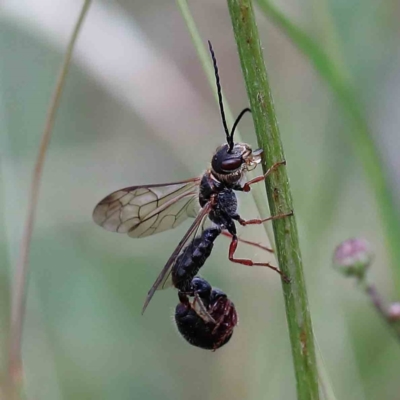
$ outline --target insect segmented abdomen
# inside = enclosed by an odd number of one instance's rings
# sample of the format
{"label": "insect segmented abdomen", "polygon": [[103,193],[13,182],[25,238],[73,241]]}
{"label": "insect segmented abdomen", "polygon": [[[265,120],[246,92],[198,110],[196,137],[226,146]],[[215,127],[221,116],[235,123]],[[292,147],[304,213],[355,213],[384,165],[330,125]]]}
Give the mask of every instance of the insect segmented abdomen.
{"label": "insect segmented abdomen", "polygon": [[205,229],[202,233],[200,237],[193,239],[191,243],[186,247],[178,257],[176,261],[175,266],[172,271],[172,281],[174,286],[181,291],[191,291],[191,284],[192,280],[199,270],[204,264],[206,260],[210,255],[213,248],[214,241],[221,234],[221,228],[218,226],[212,226],[212,227]]}

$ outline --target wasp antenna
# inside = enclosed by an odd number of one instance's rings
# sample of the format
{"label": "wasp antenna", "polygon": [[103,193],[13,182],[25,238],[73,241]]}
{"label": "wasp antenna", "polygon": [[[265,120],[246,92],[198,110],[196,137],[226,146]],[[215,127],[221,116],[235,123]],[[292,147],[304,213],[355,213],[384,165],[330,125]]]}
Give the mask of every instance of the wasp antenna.
{"label": "wasp antenna", "polygon": [[227,125],[222,98],[220,81],[219,76],[216,58],[210,41],[208,41],[209,48],[213,62],[215,76],[219,103],[220,111],[223,125],[226,135],[227,142],[229,146],[229,153],[232,149],[234,144],[233,143],[233,136],[229,134],[229,131]]}
{"label": "wasp antenna", "polygon": [[236,119],[232,128],[230,136],[231,140],[232,144],[233,142],[233,137],[235,130],[241,119],[246,112],[250,112],[251,114],[251,110],[250,108],[247,108],[243,109]]}

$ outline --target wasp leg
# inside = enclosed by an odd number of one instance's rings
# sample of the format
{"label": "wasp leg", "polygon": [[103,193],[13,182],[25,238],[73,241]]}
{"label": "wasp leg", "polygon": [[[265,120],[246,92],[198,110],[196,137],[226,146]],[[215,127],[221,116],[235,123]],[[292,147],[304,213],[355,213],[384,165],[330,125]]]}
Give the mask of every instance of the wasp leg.
{"label": "wasp leg", "polygon": [[238,242],[237,236],[233,236],[232,239],[229,249],[229,254],[228,256],[230,261],[244,265],[249,266],[263,266],[272,269],[281,275],[282,279],[287,283],[289,283],[290,279],[280,270],[269,263],[254,262],[250,259],[242,259],[234,258],[234,254],[237,248]]}
{"label": "wasp leg", "polygon": [[[218,320],[212,332],[213,333],[215,333],[222,324],[225,323],[225,319],[229,316],[234,308],[233,309],[232,304],[229,300],[224,302],[223,307],[222,314]],[[215,310],[221,305],[217,302],[213,307],[211,311],[211,312],[215,312]]]}
{"label": "wasp leg", "polygon": [[[196,292],[185,292],[179,291],[178,296],[181,303],[185,305],[194,310],[205,323],[210,323],[217,324],[216,320],[210,315],[201,299],[200,295]],[[191,304],[188,295],[193,297],[194,299]]]}
{"label": "wasp leg", "polygon": [[202,318],[204,322],[216,324],[217,323],[216,321],[211,315],[206,308],[200,297],[198,293],[194,293],[194,299],[192,305],[193,309],[197,303],[200,313],[197,314]]}
{"label": "wasp leg", "polygon": [[245,192],[249,192],[251,190],[250,185],[257,183],[266,179],[266,177],[272,173],[274,171],[280,166],[282,165],[286,165],[286,161],[284,160],[285,161],[281,161],[274,164],[267,170],[265,174],[252,179],[246,183],[244,185],[242,190]]}
{"label": "wasp leg", "polygon": [[269,217],[264,219],[256,219],[246,220],[242,219],[239,215],[235,216],[235,219],[243,226],[255,224],[260,224],[268,221],[273,220],[279,219],[291,216],[293,215],[293,211],[290,212],[285,214],[281,214],[274,216]]}
{"label": "wasp leg", "polygon": [[[238,241],[243,243],[251,245],[266,251],[272,253],[274,253],[274,250],[268,247],[264,246],[259,243],[254,242],[238,238]],[[229,238],[232,238],[232,234],[226,231],[222,231],[222,235],[223,235]]]}
{"label": "wasp leg", "polygon": [[231,336],[234,328],[238,322],[237,314],[235,308],[233,304],[229,299],[225,298],[224,299],[220,298],[217,302],[212,308],[212,313],[221,314],[220,318],[218,318],[218,321],[213,330],[211,334],[216,334],[217,330],[222,326],[222,328],[225,332],[220,338],[220,340],[216,344],[214,350],[220,347],[220,344],[224,342],[228,336]]}

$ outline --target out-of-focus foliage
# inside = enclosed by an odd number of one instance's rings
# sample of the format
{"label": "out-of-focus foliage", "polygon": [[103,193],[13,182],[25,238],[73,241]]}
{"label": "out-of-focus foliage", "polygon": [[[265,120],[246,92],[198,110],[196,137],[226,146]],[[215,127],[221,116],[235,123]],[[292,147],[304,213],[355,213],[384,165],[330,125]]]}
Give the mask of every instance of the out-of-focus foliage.
{"label": "out-of-focus foliage", "polygon": [[[214,354],[191,347],[179,337],[170,319],[178,298],[173,290],[157,293],[143,318],[140,314],[143,298],[188,225],[158,236],[137,240],[100,230],[91,220],[92,208],[102,197],[118,188],[135,184],[169,182],[200,174],[207,166],[214,148],[224,140],[218,111],[181,16],[173,2],[118,1],[94,3],[83,28],[60,107],[45,168],[32,247],[30,283],[23,349],[29,398],[52,399],[219,399],[291,399],[296,395],[279,278],[267,270],[237,266],[226,260],[228,241],[221,237],[202,274],[230,295],[239,311],[240,323],[230,343]],[[333,250],[342,239],[361,234],[374,244],[376,258],[370,273],[380,289],[389,299],[393,291],[376,205],[346,138],[350,123],[331,91],[296,48],[259,12],[259,26],[285,148],[299,226],[312,318],[320,349],[338,399],[397,399],[400,387],[396,376],[400,366],[400,347],[360,293],[330,267]],[[1,361],[5,368],[8,315],[9,270],[15,264],[26,206],[26,196],[49,101],[66,42],[79,9],[79,2],[56,1],[4,2],[0,11],[0,102],[1,206],[0,215]],[[277,1],[277,5],[322,45],[331,47],[333,34],[345,60],[379,150],[385,160],[394,193],[399,194],[398,125],[400,58],[398,19],[400,9],[397,2],[329,0],[325,9],[312,0]],[[205,41],[211,38],[217,55],[224,92],[235,113],[248,106],[226,4],[209,0],[189,4]],[[257,216],[251,196],[240,195],[241,214],[247,218]],[[267,240],[262,229],[248,227],[241,232],[244,237],[263,242]],[[250,118],[240,126],[243,139],[256,145]],[[271,260],[270,256],[242,246],[242,256]]]}

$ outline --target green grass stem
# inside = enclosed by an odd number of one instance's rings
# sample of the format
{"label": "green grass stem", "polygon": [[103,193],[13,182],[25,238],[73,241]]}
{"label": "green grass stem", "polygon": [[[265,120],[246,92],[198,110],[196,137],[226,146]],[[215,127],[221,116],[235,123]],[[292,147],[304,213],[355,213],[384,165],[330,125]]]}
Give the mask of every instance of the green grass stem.
{"label": "green grass stem", "polygon": [[[318,374],[315,353],[314,339],[307,298],[295,216],[273,221],[278,260],[281,270],[291,279],[291,283],[282,283],[283,287],[288,325],[297,384],[297,394],[299,400],[319,399]],[[285,159],[267,75],[251,0],[228,0],[228,5],[230,12],[243,73],[250,102],[259,146],[264,150],[264,157],[263,168],[265,173],[267,168],[275,163]],[[286,167],[281,167],[266,180],[266,187],[271,214],[276,215],[293,210],[292,198]]]}
{"label": "green grass stem", "polygon": [[33,171],[30,191],[28,197],[28,209],[20,249],[20,254],[15,268],[14,277],[14,284],[12,290],[9,359],[8,372],[9,380],[18,391],[21,387],[23,376],[21,349],[21,345],[26,305],[27,290],[29,266],[29,254],[36,212],[39,196],[40,185],[47,151],[56,115],[60,102],[61,96],[65,83],[72,56],[74,46],[85,17],[87,13],[91,0],[85,0],[83,4],[72,33],[65,54],[52,99],[51,99],[43,133],[41,139],[39,150],[35,166]]}

